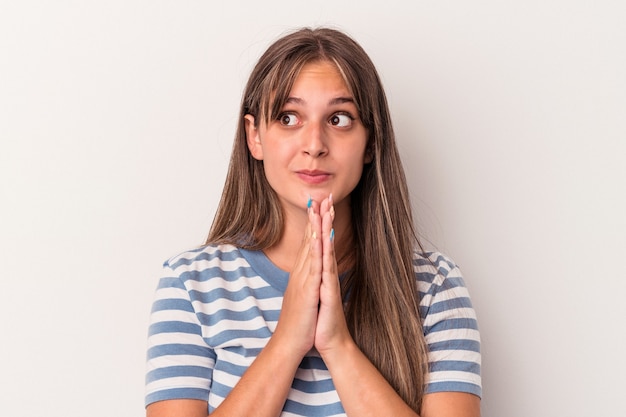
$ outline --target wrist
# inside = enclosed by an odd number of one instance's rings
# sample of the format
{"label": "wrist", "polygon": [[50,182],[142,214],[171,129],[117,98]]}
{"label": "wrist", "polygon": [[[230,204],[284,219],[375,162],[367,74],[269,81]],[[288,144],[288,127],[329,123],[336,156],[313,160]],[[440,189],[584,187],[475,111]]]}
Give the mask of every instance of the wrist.
{"label": "wrist", "polygon": [[324,349],[318,349],[318,352],[329,369],[337,364],[344,364],[348,358],[352,358],[355,354],[362,355],[360,348],[356,344],[351,336],[349,335],[336,343]]}
{"label": "wrist", "polygon": [[309,349],[305,349],[300,345],[296,345],[292,343],[290,338],[286,337],[281,337],[281,332],[275,332],[263,350],[266,351],[286,366],[295,366],[296,369]]}

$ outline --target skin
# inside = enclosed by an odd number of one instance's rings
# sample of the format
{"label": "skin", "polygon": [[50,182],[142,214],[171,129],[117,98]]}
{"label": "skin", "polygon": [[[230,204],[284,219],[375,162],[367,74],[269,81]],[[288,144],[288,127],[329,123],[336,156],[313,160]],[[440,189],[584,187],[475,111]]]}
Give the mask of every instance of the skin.
{"label": "skin", "polygon": [[[285,214],[285,232],[279,243],[266,251],[267,256],[278,266],[291,272],[276,330],[266,346],[221,405],[213,412],[212,416],[276,416],[280,414],[299,364],[306,353],[315,346],[328,368],[335,386],[348,416],[418,416],[404,402],[360,350],[349,333],[344,314],[338,278],[337,254],[345,251],[351,240],[349,196],[359,180],[363,167],[370,159],[366,152],[367,132],[358,118],[358,113],[347,88],[335,66],[325,62],[306,64],[295,82],[282,116],[268,124],[262,123],[255,127],[253,115],[246,116],[248,147],[253,157],[263,161],[268,181],[278,195]],[[476,417],[480,415],[480,400],[471,394],[447,392],[425,395],[420,416],[425,417]],[[147,417],[206,417],[207,402],[195,400],[171,400],[152,403],[147,409]],[[267,375],[272,375],[272,383],[267,385]]]}

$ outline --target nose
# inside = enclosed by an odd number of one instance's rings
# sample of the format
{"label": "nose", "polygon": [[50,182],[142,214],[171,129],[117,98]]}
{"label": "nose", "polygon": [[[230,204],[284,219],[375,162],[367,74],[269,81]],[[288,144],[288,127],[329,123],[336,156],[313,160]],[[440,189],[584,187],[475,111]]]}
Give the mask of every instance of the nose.
{"label": "nose", "polygon": [[323,156],[328,153],[327,140],[323,126],[317,123],[312,123],[305,129],[303,129],[303,152],[315,158]]}

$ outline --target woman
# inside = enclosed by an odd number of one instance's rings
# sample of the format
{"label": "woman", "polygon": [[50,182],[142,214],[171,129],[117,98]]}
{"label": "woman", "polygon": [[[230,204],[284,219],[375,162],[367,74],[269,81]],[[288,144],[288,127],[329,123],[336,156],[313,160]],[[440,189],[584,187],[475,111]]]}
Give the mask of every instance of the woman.
{"label": "woman", "polygon": [[478,416],[480,412],[479,338],[475,316],[458,268],[441,254],[424,253],[415,235],[407,187],[381,82],[369,57],[355,41],[337,30],[305,28],[284,36],[268,48],[252,72],[242,99],[240,121],[221,202],[205,246],[168,260],[156,295],[150,327],[146,402],[148,416],[295,416]]}

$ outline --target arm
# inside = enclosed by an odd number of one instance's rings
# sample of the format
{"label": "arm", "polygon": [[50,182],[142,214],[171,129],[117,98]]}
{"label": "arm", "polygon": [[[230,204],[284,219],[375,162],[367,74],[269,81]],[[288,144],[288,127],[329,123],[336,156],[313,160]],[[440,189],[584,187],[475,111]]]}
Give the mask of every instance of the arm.
{"label": "arm", "polygon": [[[408,407],[386,380],[351,340],[348,340],[344,348],[325,353],[324,359],[331,373],[335,385],[348,416],[373,416],[388,415],[396,417],[418,415]],[[480,417],[480,398],[472,394],[457,392],[443,392],[424,395],[420,417]]]}
{"label": "arm", "polygon": [[385,415],[397,417],[411,416],[416,417],[417,415],[401,398],[382,375],[360,350],[350,337],[344,340],[343,344],[336,348],[324,351],[323,358],[331,374],[335,386],[347,415],[360,417]]}
{"label": "arm", "polygon": [[[333,216],[333,210],[327,206],[331,203],[324,202],[321,207],[323,247],[323,262],[322,283],[320,291],[320,308],[316,333],[315,344],[330,372],[335,386],[347,415],[361,417],[387,415],[397,417],[418,415],[403,400],[377,369],[362,352],[351,337],[345,321],[331,233]],[[480,417],[480,398],[472,394],[452,392],[425,394],[420,412],[421,417]]]}
{"label": "arm", "polygon": [[322,268],[322,280],[320,290],[320,305],[315,338],[315,345],[323,359],[331,375],[334,384],[347,415],[362,417],[387,415],[397,417],[409,416],[413,417],[418,416],[402,399],[382,375],[357,346],[349,332],[344,314],[334,249],[334,240],[332,234],[332,225],[334,214],[332,207],[332,200],[325,200],[320,206],[323,251]]}
{"label": "arm", "polygon": [[177,400],[168,400],[160,401],[150,404],[146,409],[146,417],[207,417],[207,401],[190,399],[179,399]]}
{"label": "arm", "polygon": [[[480,399],[472,394],[451,392],[425,394],[420,417],[480,417]],[[169,400],[151,404],[147,409],[147,417],[207,417],[207,403],[200,400]],[[355,389],[355,384],[351,384],[345,392],[356,398],[350,399],[341,399],[347,404],[351,403],[364,404],[371,403],[366,399],[374,393],[375,397],[371,402],[374,406],[368,410],[374,410],[391,399],[395,406],[402,408],[400,404],[395,404],[400,397],[396,398],[395,391],[389,392],[389,396],[379,395],[388,388],[383,385],[381,391],[372,386],[370,391],[364,390],[365,386]],[[379,377],[370,378],[364,376],[362,380],[372,382]],[[354,415],[366,415],[357,411]],[[349,415],[354,414],[349,411]],[[376,415],[377,411],[372,413]]]}
{"label": "arm", "polygon": [[480,417],[480,398],[472,394],[461,392],[442,392],[438,393],[424,394],[421,412],[421,417]]}
{"label": "arm", "polygon": [[[280,414],[291,385],[296,370],[301,359],[281,346],[282,345],[271,338],[269,342],[242,377],[235,387],[222,403],[211,415],[216,416],[242,417],[257,416],[276,416]],[[203,401],[186,399],[179,399],[155,402],[147,407],[147,417],[207,417],[207,403]],[[267,383],[268,375],[272,376],[271,383]]]}
{"label": "arm", "polygon": [[[284,297],[280,316],[274,333],[267,344],[224,400],[210,415],[215,416],[244,417],[255,416],[278,416],[281,412],[289,392],[297,369],[303,357],[312,347],[317,316],[321,275],[321,250],[320,239],[313,236],[310,225],[306,231],[297,261],[290,276],[288,285]],[[147,407],[147,417],[198,417],[207,415],[207,401],[185,399],[157,401]]]}

